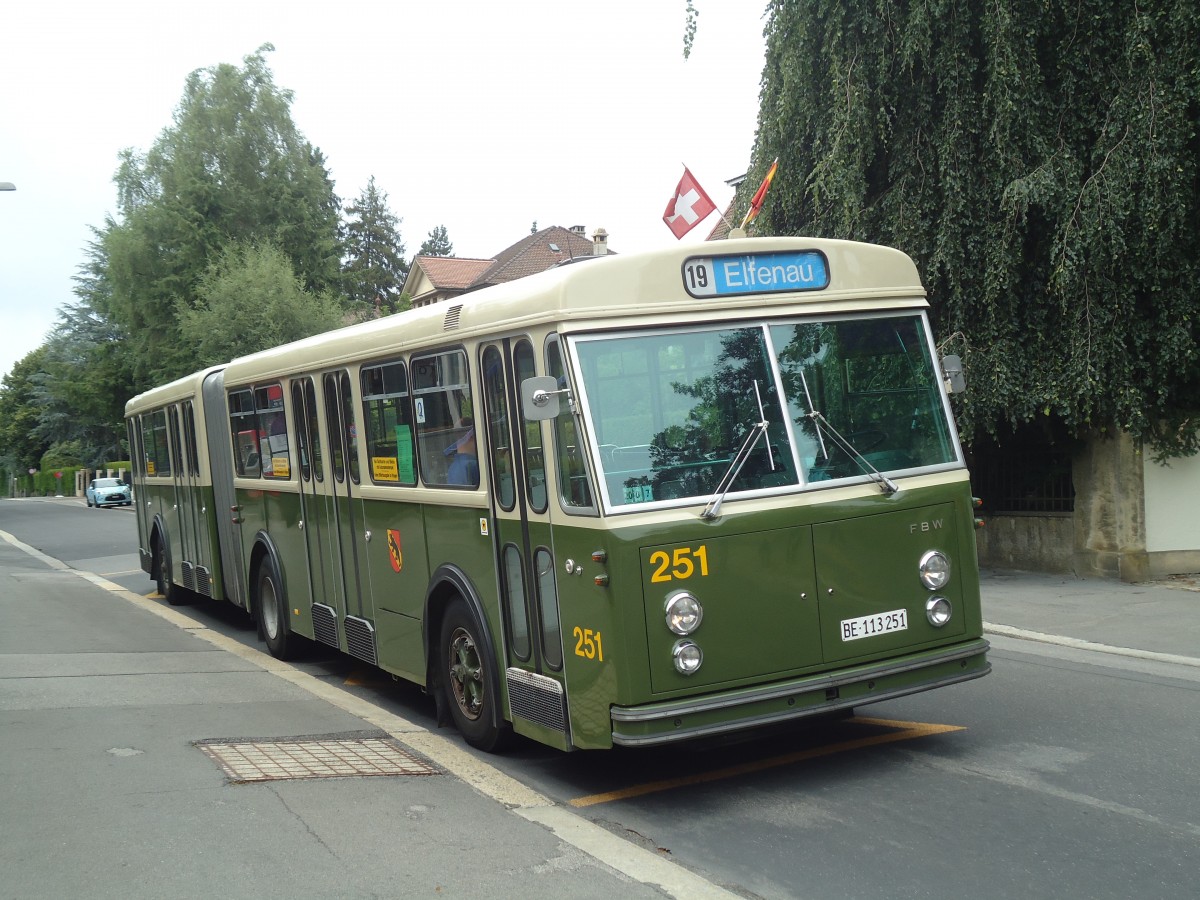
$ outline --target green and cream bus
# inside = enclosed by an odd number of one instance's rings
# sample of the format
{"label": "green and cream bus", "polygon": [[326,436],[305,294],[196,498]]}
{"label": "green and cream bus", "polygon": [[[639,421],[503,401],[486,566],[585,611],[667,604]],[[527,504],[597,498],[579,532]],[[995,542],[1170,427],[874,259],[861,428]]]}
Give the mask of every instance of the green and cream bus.
{"label": "green and cream bus", "polygon": [[513,731],[561,749],[648,746],[744,730],[859,706],[980,677],[990,670],[982,631],[972,498],[947,394],[949,367],[936,358],[919,273],[904,253],[873,245],[806,238],[752,238],[596,258],[235,360],[139,395],[128,403],[142,565],[170,602],[197,595],[231,601],[252,614],[271,653],[284,659],[307,641],[322,643],[424,687],[472,745],[493,750]]}

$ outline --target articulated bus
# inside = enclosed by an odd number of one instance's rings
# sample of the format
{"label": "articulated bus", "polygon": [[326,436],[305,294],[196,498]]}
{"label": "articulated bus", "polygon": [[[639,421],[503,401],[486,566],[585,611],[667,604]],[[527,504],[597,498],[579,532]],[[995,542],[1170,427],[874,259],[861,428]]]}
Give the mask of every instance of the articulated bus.
{"label": "articulated bus", "polygon": [[142,564],[169,602],[196,595],[233,602],[252,615],[271,654],[284,659],[309,642],[327,645],[423,687],[472,746],[495,750],[514,732],[565,750],[649,746],[741,731],[834,712],[984,676],[990,669],[982,631],[972,498],[947,392],[948,365],[937,359],[918,272],[903,252],[860,243],[800,238],[739,238],[642,254],[600,257],[234,360],[138,395],[127,404]]}

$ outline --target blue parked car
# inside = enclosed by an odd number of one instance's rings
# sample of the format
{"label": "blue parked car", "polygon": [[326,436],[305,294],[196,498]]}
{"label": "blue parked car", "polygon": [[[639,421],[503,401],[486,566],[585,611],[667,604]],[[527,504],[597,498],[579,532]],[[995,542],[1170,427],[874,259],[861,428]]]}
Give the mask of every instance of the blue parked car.
{"label": "blue parked car", "polygon": [[122,505],[127,506],[132,505],[131,487],[118,479],[110,477],[92,479],[86,488],[85,495],[88,507],[98,507]]}

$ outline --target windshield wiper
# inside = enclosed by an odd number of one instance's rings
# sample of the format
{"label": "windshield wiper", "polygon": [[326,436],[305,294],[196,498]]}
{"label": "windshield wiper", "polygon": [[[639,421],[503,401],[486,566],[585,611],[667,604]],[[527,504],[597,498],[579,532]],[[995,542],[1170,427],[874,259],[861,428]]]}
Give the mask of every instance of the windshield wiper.
{"label": "windshield wiper", "polygon": [[[899,488],[893,481],[883,474],[872,464],[844,437],[831,425],[821,412],[814,408],[806,415],[815,422],[819,436],[823,428],[827,429],[832,442],[856,461],[870,479],[879,485],[884,494],[890,494],[898,493]],[[828,453],[823,457],[828,461]],[[822,441],[822,449],[824,453],[824,445]]]}
{"label": "windshield wiper", "polygon": [[822,425],[827,428],[832,441],[865,469],[867,475],[880,486],[883,492],[890,495],[896,493],[899,489],[895,483],[881,473],[846,439],[842,436],[814,406],[803,369],[799,373],[810,412],[806,414],[814,423],[823,459],[828,462],[829,454],[824,441]]}
{"label": "windshield wiper", "polygon": [[[716,518],[725,497],[744,465],[758,440],[769,429],[769,423],[766,419],[757,380],[754,380],[755,395],[760,416],[760,421],[753,423],[743,443],[731,461],[712,498],[701,513],[702,519],[712,519]],[[769,440],[766,445],[771,472],[776,470]]]}

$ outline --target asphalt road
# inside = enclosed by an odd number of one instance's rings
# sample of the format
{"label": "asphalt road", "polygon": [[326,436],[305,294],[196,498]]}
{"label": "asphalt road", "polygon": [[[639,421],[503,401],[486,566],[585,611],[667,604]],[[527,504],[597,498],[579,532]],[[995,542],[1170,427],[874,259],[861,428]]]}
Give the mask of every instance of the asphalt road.
{"label": "asphalt road", "polygon": [[[1200,891],[1200,786],[1197,763],[1200,712],[1200,669],[1000,637],[993,639],[993,674],[979,681],[860,709],[857,717],[798,726],[745,741],[661,750],[563,754],[524,742],[504,756],[480,758],[595,823],[700,872],[750,898],[961,897],[1192,898]],[[47,554],[148,596],[154,586],[138,567],[133,514],[125,509],[88,510],[81,501],[0,501],[0,528]],[[419,691],[345,658],[317,651],[299,667],[432,730],[433,703]],[[200,599],[181,610],[251,646],[260,646],[248,619],[234,610]]]}

